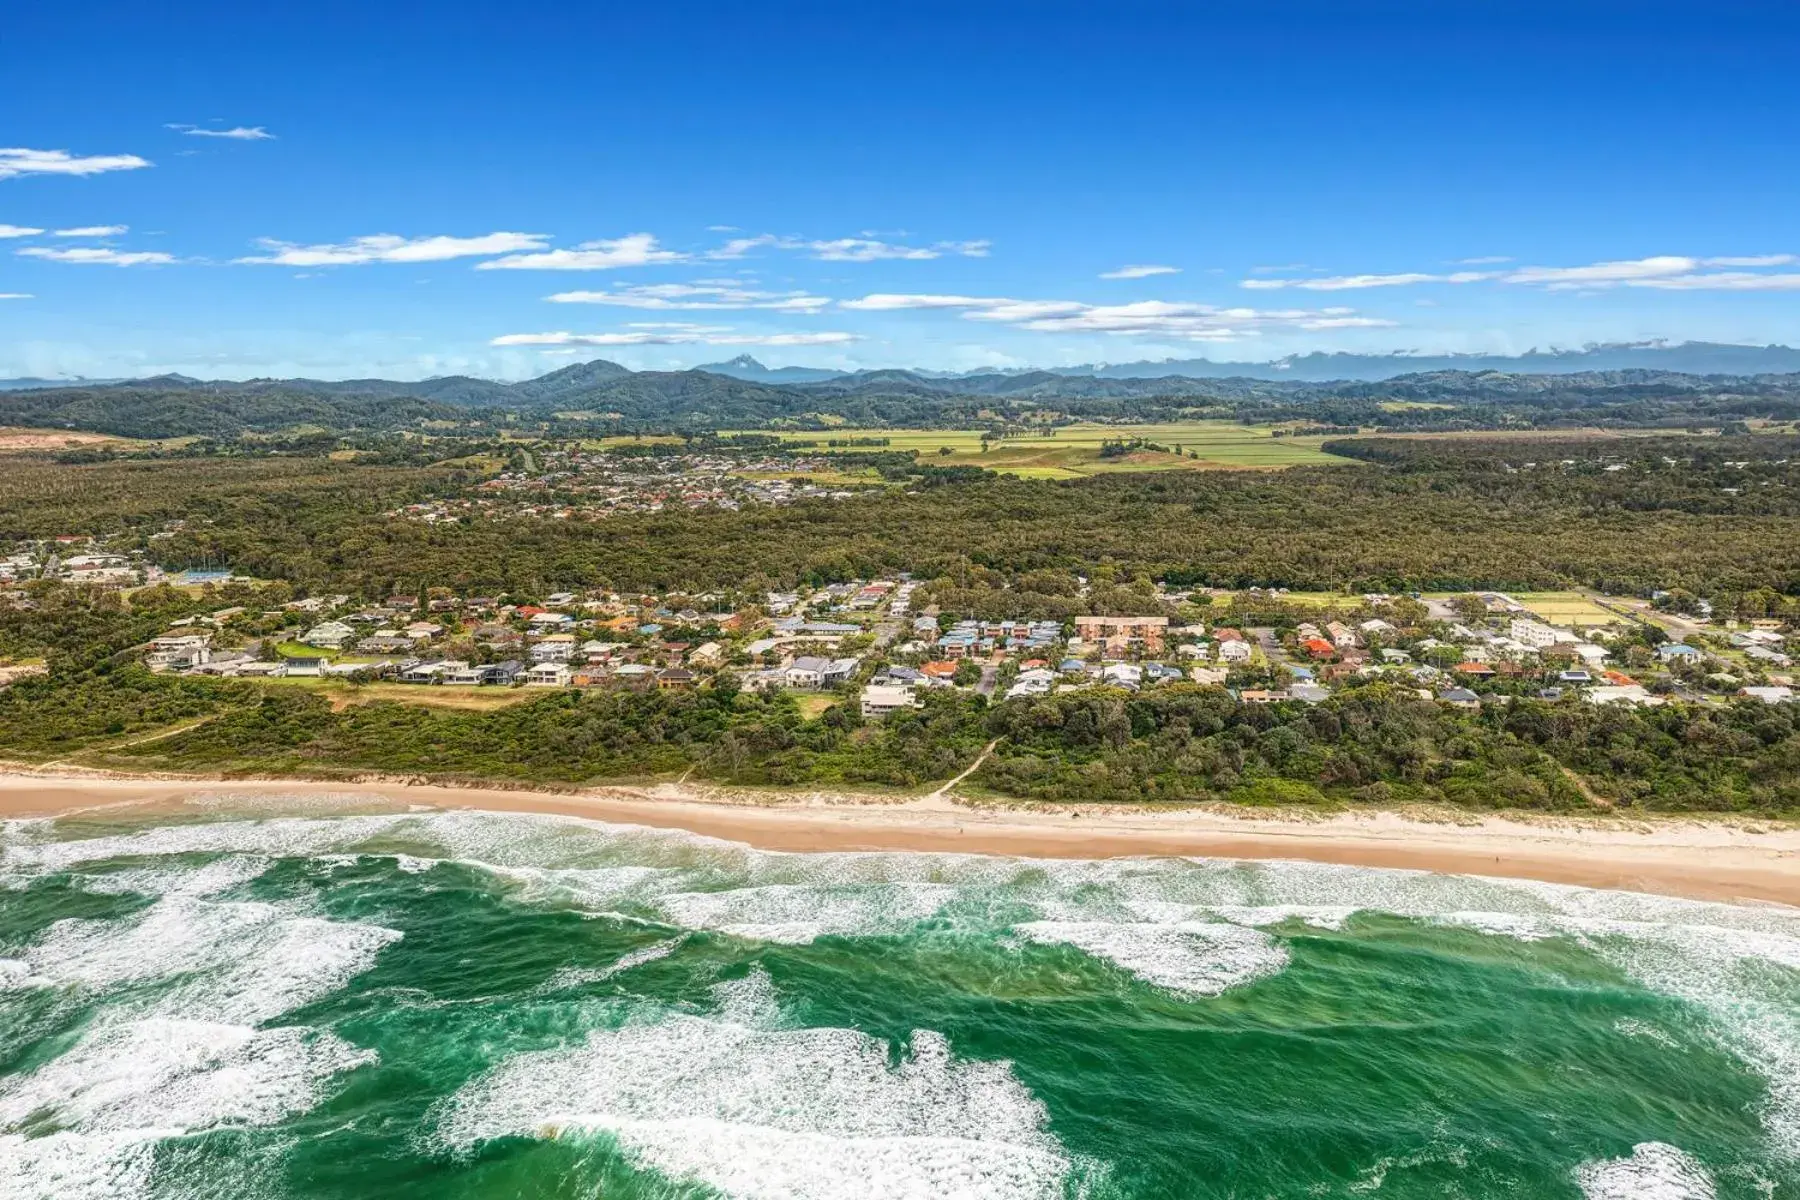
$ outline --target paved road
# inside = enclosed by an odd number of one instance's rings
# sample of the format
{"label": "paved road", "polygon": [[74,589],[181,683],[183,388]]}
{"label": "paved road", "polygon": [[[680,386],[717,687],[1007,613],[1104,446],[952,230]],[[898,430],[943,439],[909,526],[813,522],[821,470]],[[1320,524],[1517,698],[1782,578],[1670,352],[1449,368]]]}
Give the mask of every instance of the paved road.
{"label": "paved road", "polygon": [[983,696],[991,696],[997,685],[998,667],[990,664],[982,667],[981,676],[975,687],[976,693]]}

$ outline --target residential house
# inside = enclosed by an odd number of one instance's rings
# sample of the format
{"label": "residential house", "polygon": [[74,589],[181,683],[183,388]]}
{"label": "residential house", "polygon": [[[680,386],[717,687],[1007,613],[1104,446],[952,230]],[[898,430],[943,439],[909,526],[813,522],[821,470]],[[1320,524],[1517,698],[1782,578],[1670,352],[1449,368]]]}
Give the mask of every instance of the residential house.
{"label": "residential house", "polygon": [[468,669],[469,663],[451,660],[415,663],[399,672],[399,682],[417,684],[437,684],[445,682],[448,676],[455,672]]}
{"label": "residential house", "polygon": [[1457,708],[1472,711],[1477,710],[1482,706],[1478,694],[1464,688],[1454,687],[1439,691],[1436,697],[1439,701]]}
{"label": "residential house", "polygon": [[821,673],[821,686],[832,689],[847,682],[856,674],[861,660],[855,656],[831,659]]}
{"label": "residential house", "polygon": [[1570,629],[1555,627],[1541,621],[1516,616],[1508,625],[1509,636],[1514,640],[1538,650],[1559,643],[1573,643],[1579,641],[1578,636]]}
{"label": "residential house", "polygon": [[565,687],[570,684],[571,674],[569,667],[563,662],[546,661],[538,663],[523,673],[523,681],[526,686],[541,687]]}
{"label": "residential house", "polygon": [[176,634],[162,636],[152,640],[144,663],[154,670],[173,670],[188,669],[208,663],[210,656],[210,634]]}
{"label": "residential house", "polygon": [[1656,706],[1666,703],[1663,697],[1653,695],[1640,685],[1627,686],[1602,686],[1590,688],[1583,697],[1589,702],[1596,704],[1622,704],[1630,706]]}
{"label": "residential house", "polygon": [[1044,668],[1034,668],[1029,670],[1021,671],[1005,695],[1007,699],[1048,694],[1055,687],[1058,677],[1056,673]]}
{"label": "residential house", "polygon": [[1301,649],[1311,658],[1315,660],[1329,660],[1336,656],[1338,648],[1334,643],[1321,637],[1314,636],[1307,639],[1301,643]]}
{"label": "residential house", "polygon": [[862,716],[866,719],[880,719],[902,709],[921,707],[921,702],[911,687],[898,684],[869,684],[862,689],[860,702]]}
{"label": "residential house", "polygon": [[1148,653],[1160,653],[1168,626],[1168,617],[1146,617],[1078,616],[1073,621],[1076,636],[1085,642],[1097,643],[1109,649],[1122,650],[1131,646],[1140,646]]}
{"label": "residential house", "polygon": [[524,665],[516,659],[488,664],[462,664],[456,669],[445,674],[444,683],[468,686],[496,685],[507,686],[513,684],[524,669]]}
{"label": "residential house", "polygon": [[803,656],[796,659],[786,667],[783,673],[783,680],[787,687],[801,689],[815,689],[822,686],[825,673],[831,665],[830,661],[816,656]]}
{"label": "residential house", "polygon": [[528,652],[531,661],[538,664],[549,663],[567,663],[574,657],[575,643],[573,635],[563,635],[551,634],[532,644]]}
{"label": "residential house", "polygon": [[1291,698],[1289,691],[1278,689],[1271,690],[1261,689],[1244,689],[1238,693],[1238,698],[1241,703],[1248,704],[1267,704],[1285,701]]}
{"label": "residential house", "polygon": [[1288,692],[1291,699],[1311,704],[1319,703],[1329,698],[1330,694],[1329,690],[1320,685],[1309,683],[1300,683],[1289,687]]}
{"label": "residential house", "polygon": [[1253,650],[1247,641],[1239,640],[1222,640],[1218,647],[1218,657],[1221,662],[1241,664],[1249,662],[1253,656]]}
{"label": "residential house", "polygon": [[1740,689],[1739,696],[1760,701],[1767,704],[1790,702],[1794,699],[1794,690],[1789,686],[1747,686]]}
{"label": "residential house", "polygon": [[1104,667],[1100,674],[1100,682],[1105,685],[1135,690],[1142,686],[1143,672],[1138,666],[1128,663],[1111,663]]}
{"label": "residential house", "polygon": [[325,649],[341,649],[356,636],[356,630],[349,625],[333,619],[318,624],[301,636],[300,641],[308,645]]}
{"label": "residential house", "polygon": [[661,690],[685,690],[694,686],[698,678],[693,672],[681,667],[671,667],[663,670],[656,676],[656,686]]}
{"label": "residential house", "polygon": [[1189,669],[1189,676],[1195,683],[1208,686],[1224,686],[1228,678],[1228,671],[1223,668],[1214,668],[1195,666]]}

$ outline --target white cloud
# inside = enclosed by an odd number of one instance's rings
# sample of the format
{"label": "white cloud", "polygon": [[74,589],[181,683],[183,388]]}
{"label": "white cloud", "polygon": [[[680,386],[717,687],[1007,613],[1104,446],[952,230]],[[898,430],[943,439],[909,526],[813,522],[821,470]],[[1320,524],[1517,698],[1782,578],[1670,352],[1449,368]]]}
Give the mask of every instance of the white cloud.
{"label": "white cloud", "polygon": [[893,311],[909,309],[961,310],[964,319],[999,322],[1030,331],[1067,334],[1096,333],[1118,336],[1162,337],[1193,341],[1223,341],[1257,335],[1269,327],[1311,330],[1388,327],[1395,322],[1360,316],[1345,308],[1264,310],[1180,302],[1145,301],[1116,305],[1093,305],[1077,301],[992,298],[927,294],[874,294],[843,303],[843,307],[864,311]]}
{"label": "white cloud", "polygon": [[576,333],[565,331],[500,335],[490,341],[493,346],[585,346],[589,347],[696,344],[719,346],[762,346],[785,347],[835,345],[859,340],[858,335],[846,332],[743,334],[726,327],[673,323],[643,323],[628,326],[622,331],[595,333]]}
{"label": "white cloud", "polygon": [[1758,274],[1747,272],[1713,272],[1646,279],[1632,281],[1628,286],[1665,290],[1785,291],[1800,290],[1800,274]]}
{"label": "white cloud", "polygon": [[935,243],[925,247],[911,247],[868,238],[842,238],[830,240],[809,242],[804,245],[817,260],[863,262],[891,259],[916,260],[934,259],[947,254],[968,257],[984,257],[988,255],[991,243],[985,240]]}
{"label": "white cloud", "polygon": [[15,251],[18,255],[72,264],[125,266],[169,264],[177,261],[172,255],[158,251],[129,252],[106,248],[89,247],[61,248],[29,247]]}
{"label": "white cloud", "polygon": [[829,239],[807,239],[768,234],[732,238],[719,247],[705,253],[705,258],[723,261],[743,258],[750,251],[766,247],[780,250],[802,252],[819,261],[864,262],[888,260],[931,260],[946,256],[987,257],[992,244],[986,240],[960,241],[944,241],[922,246],[911,246],[864,236]]}
{"label": "white cloud", "polygon": [[54,236],[68,238],[101,238],[121,235],[129,231],[126,225],[97,225],[65,228],[54,230]]}
{"label": "white cloud", "polygon": [[1180,273],[1180,268],[1163,265],[1140,264],[1142,265],[1127,265],[1114,270],[1102,273],[1099,278],[1111,280],[1128,280],[1168,274]]}
{"label": "white cloud", "polygon": [[390,234],[371,235],[336,244],[301,245],[272,239],[259,239],[259,243],[271,254],[238,258],[237,263],[307,267],[377,263],[421,263],[539,249],[547,243],[547,235],[512,232],[497,232],[473,237],[436,236],[408,238]]}
{"label": "white cloud", "polygon": [[9,292],[5,293],[0,293],[0,300],[26,300],[34,298],[32,294],[28,293],[18,293]]}
{"label": "white cloud", "polygon": [[1504,264],[1513,261],[1512,257],[1503,255],[1489,255],[1466,258],[1455,261],[1454,265],[1465,266],[1476,266]]}
{"label": "white cloud", "polygon": [[712,310],[761,309],[814,315],[830,304],[830,299],[799,291],[773,292],[744,289],[729,282],[707,281],[685,284],[635,285],[608,291],[570,291],[550,295],[545,299],[558,303],[583,303],[656,310]]}
{"label": "white cloud", "polygon": [[33,174],[45,174],[83,176],[113,171],[143,168],[153,164],[137,155],[74,156],[65,150],[39,150],[23,148],[0,148],[0,179]]}
{"label": "white cloud", "polygon": [[1712,257],[1703,260],[1703,265],[1710,267],[1767,267],[1793,265],[1800,262],[1800,256],[1782,253],[1753,256],[1737,256]]}
{"label": "white cloud", "polygon": [[[1702,268],[1749,268],[1782,266],[1800,263],[1800,257],[1790,254],[1701,258],[1667,255],[1631,260],[1613,260],[1572,267],[1530,266],[1495,271],[1463,271],[1441,274],[1415,272],[1304,278],[1245,278],[1239,286],[1252,290],[1296,289],[1330,291],[1433,284],[1463,284],[1487,281],[1544,288],[1551,291],[1593,290],[1623,286],[1672,290],[1792,290],[1787,276],[1754,274],[1743,270],[1702,273]],[[1466,263],[1505,261],[1494,259],[1470,259]]]}
{"label": "white cloud", "polygon": [[1468,271],[1445,274],[1413,273],[1377,274],[1292,279],[1254,278],[1240,280],[1240,287],[1252,290],[1274,290],[1291,288],[1316,291],[1352,290],[1433,283],[1463,284],[1494,278],[1493,273]]}
{"label": "white cloud", "polygon": [[1606,286],[1639,279],[1686,274],[1701,264],[1698,259],[1681,256],[1654,256],[1643,259],[1608,261],[1577,267],[1524,267],[1507,273],[1503,278],[1507,283],[1547,285],[1557,289],[1575,286]]}
{"label": "white cloud", "polygon": [[6,224],[0,224],[0,239],[28,237],[40,235],[46,231],[42,228],[28,227]]}
{"label": "white cloud", "polygon": [[689,261],[690,255],[661,248],[655,236],[647,233],[636,233],[615,239],[585,242],[572,249],[541,250],[541,246],[528,247],[539,253],[515,254],[478,264],[478,269],[603,270]]}
{"label": "white cloud", "polygon": [[261,126],[251,127],[240,126],[223,129],[202,127],[189,124],[168,124],[167,128],[192,136],[248,141],[261,140],[274,140],[276,136]]}
{"label": "white cloud", "polygon": [[858,300],[841,301],[842,306],[849,309],[869,311],[885,311],[907,309],[954,309],[975,308],[991,304],[1010,302],[955,295],[911,294],[894,294],[879,293],[868,295]]}

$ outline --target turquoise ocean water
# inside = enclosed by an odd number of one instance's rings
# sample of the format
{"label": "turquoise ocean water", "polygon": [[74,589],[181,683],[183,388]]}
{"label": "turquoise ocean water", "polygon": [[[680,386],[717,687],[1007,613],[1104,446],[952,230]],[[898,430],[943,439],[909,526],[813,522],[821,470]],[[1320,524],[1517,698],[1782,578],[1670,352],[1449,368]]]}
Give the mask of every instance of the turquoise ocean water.
{"label": "turquoise ocean water", "polygon": [[9,822],[0,829],[0,1197],[771,1198],[1581,1197],[1585,1198],[1800,1197],[1800,912],[1493,880],[1293,863],[1174,859],[1054,861],[920,854],[774,854],[688,835],[554,817],[468,812],[366,812],[347,799],[243,794],[146,821],[121,815]]}

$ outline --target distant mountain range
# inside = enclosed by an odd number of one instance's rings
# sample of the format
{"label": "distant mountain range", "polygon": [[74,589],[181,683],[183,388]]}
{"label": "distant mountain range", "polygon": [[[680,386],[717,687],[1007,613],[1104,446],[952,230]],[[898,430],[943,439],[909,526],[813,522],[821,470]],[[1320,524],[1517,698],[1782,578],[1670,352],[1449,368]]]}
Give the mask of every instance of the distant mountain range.
{"label": "distant mountain range", "polygon": [[681,371],[634,371],[603,359],[576,364],[515,384],[458,375],[416,381],[279,379],[207,381],[174,374],[127,381],[20,381],[0,392],[0,425],[98,431],[131,437],[231,436],[312,426],[333,430],[396,429],[427,421],[468,424],[568,418],[645,428],[749,428],[777,422],[807,426],[975,423],[994,420],[996,410],[1051,410],[1091,420],[1157,420],[1206,407],[1267,420],[1305,418],[1337,425],[1455,420],[1450,416],[1400,417],[1390,402],[1523,406],[1537,412],[1655,423],[1683,416],[1800,414],[1800,352],[1785,348],[1694,344],[1615,346],[1517,356],[1310,355],[1276,364],[1233,364],[1194,360],[1032,371],[998,370],[957,374],[893,369],[832,373],[800,368],[767,369],[748,355],[708,367]]}
{"label": "distant mountain range", "polygon": [[[871,389],[983,395],[1134,395],[1188,392],[1183,380],[1235,380],[1298,383],[1371,382],[1433,372],[1557,375],[1635,370],[1696,375],[1749,375],[1800,373],[1800,350],[1780,345],[1756,346],[1703,342],[1594,344],[1577,350],[1532,350],[1517,356],[1482,354],[1462,355],[1314,353],[1259,362],[1173,359],[1051,368],[988,368],[959,372],[898,368],[846,371],[794,366],[769,368],[749,354],[679,372],[637,372],[603,359],[572,365],[526,381],[511,384],[467,376],[448,376],[419,381],[275,379],[204,381],[173,374],[137,380],[20,378],[0,380],[0,392],[116,385],[246,389],[293,388],[319,394],[408,396],[460,405],[527,405],[580,395],[633,376],[708,375],[776,387],[825,387],[836,393]],[[1133,381],[1120,390],[1058,382],[1072,380]]]}
{"label": "distant mountain range", "polygon": [[[1377,381],[1410,374],[1448,370],[1472,372],[1497,371],[1518,374],[1558,374],[1639,369],[1690,374],[1724,374],[1745,375],[1800,372],[1800,350],[1780,345],[1757,346],[1703,342],[1641,342],[1601,344],[1570,350],[1530,350],[1521,355],[1467,354],[1427,355],[1401,352],[1386,354],[1314,353],[1263,361],[1215,361],[1202,358],[1085,365],[1056,368],[987,368],[958,373],[914,370],[907,373],[930,379],[959,379],[973,376],[1033,374],[1120,379],[1179,377],[1206,379],[1232,378],[1306,382]],[[746,353],[726,362],[705,365],[697,369],[748,381],[779,384],[815,383],[886,372],[842,372],[800,367],[768,368]]]}

